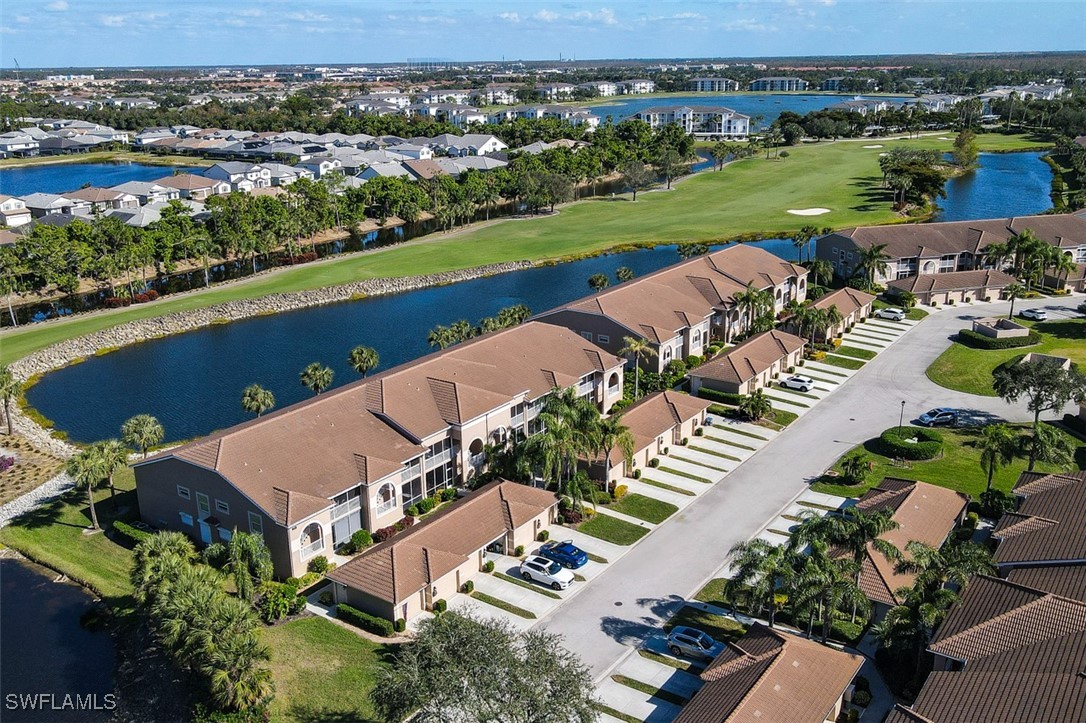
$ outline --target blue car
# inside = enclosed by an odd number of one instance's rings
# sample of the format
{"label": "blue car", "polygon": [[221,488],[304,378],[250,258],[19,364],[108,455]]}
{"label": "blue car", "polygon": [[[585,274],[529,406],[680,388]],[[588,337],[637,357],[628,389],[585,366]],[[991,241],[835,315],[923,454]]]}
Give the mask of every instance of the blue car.
{"label": "blue car", "polygon": [[577,569],[585,565],[588,560],[587,554],[569,541],[560,542],[556,541],[546,542],[539,550],[537,554],[559,563],[568,569]]}

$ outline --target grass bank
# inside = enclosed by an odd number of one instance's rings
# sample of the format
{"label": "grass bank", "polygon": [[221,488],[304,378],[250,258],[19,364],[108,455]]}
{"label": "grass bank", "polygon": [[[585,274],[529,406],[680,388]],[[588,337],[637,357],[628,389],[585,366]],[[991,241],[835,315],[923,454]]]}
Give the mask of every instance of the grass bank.
{"label": "grass bank", "polygon": [[[452,234],[434,234],[403,244],[287,269],[185,295],[120,309],[88,314],[0,333],[0,362],[6,363],[59,341],[130,321],[184,311],[239,299],[332,286],[363,279],[425,275],[515,260],[556,261],[592,255],[615,249],[693,241],[714,242],[749,235],[767,237],[789,234],[810,223],[832,228],[905,221],[890,208],[891,193],[881,186],[877,149],[864,149],[861,143],[841,142],[804,145],[791,148],[788,159],[772,160],[756,157],[732,163],[723,170],[697,174],[669,191],[641,193],[634,204],[627,193],[612,199],[592,199],[570,204],[554,216],[485,224]],[[978,139],[981,150],[1000,150],[1036,146],[1037,140],[1024,136],[983,135]],[[913,140],[878,139],[884,150],[897,146],[950,150],[952,142],[930,137]],[[786,213],[790,210],[812,207],[830,208],[831,212],[814,218]]]}
{"label": "grass bank", "polygon": [[37,166],[88,163],[126,162],[166,166],[188,166],[205,167],[213,165],[214,161],[187,155],[162,155],[130,151],[96,151],[91,153],[60,156],[41,156],[30,158],[13,158],[0,160],[0,169],[17,168]]}
{"label": "grass bank", "polygon": [[[993,372],[1000,365],[1031,352],[1047,354],[1069,358],[1075,363],[1081,365],[1086,364],[1086,318],[1055,320],[1033,324],[1033,329],[1041,333],[1041,341],[1037,345],[1013,349],[987,350],[976,349],[957,342],[952,343],[926,370],[927,377],[937,384],[958,391],[987,396],[996,396],[993,386]],[[1027,320],[1015,319],[1019,323],[1030,325]]]}

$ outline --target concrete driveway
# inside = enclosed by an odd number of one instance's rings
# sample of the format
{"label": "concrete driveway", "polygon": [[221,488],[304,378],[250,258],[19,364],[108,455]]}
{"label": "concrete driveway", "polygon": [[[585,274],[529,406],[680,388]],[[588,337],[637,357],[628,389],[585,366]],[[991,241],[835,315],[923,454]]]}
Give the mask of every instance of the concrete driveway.
{"label": "concrete driveway", "polygon": [[[904,399],[907,420],[934,406],[950,406],[966,410],[974,421],[999,419],[1028,422],[1032,417],[1023,405],[1008,405],[996,397],[980,397],[946,390],[927,379],[925,369],[948,345],[950,336],[976,318],[1007,312],[1006,302],[941,310],[919,324],[849,377],[832,376],[843,381],[834,393],[817,403],[817,414],[805,414],[768,443],[734,466],[722,483],[711,486],[604,571],[594,582],[538,623],[564,636],[566,645],[584,660],[597,680],[604,678],[645,640],[658,633],[660,625],[723,567],[729,548],[755,534],[787,507],[842,454],[898,421]],[[1050,316],[1072,315],[1082,296],[1018,302],[1017,307],[1036,306],[1048,309]]]}

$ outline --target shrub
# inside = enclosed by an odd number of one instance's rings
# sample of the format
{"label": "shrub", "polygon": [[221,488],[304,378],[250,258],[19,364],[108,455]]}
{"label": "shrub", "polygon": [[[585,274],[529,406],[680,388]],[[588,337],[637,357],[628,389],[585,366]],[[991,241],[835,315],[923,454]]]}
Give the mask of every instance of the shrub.
{"label": "shrub", "polygon": [[827,355],[826,351],[817,350],[807,351],[807,358],[814,361],[821,361],[825,359]]}
{"label": "shrub", "polygon": [[660,462],[659,458],[658,458],[653,457],[649,462],[649,466],[653,468],[655,468],[659,467]]}
{"label": "shrub", "polygon": [[668,455],[670,451],[670,448],[668,447],[664,447],[663,452],[664,455]]}
{"label": "shrub", "polygon": [[541,530],[537,536],[537,542],[547,542],[549,539],[549,530]]}
{"label": "shrub", "polygon": [[333,601],[333,597],[332,592],[327,590],[320,593],[318,597],[319,603],[326,606],[330,606]]}
{"label": "shrub", "polygon": [[627,495],[628,491],[628,485],[616,485],[614,492],[614,498],[616,501],[621,499]]}
{"label": "shrub", "polygon": [[495,567],[495,563],[491,560],[487,560],[483,566],[483,572],[488,573],[492,573]]}
{"label": "shrub", "polygon": [[433,499],[428,497],[421,500],[418,504],[418,508],[420,513],[425,514],[433,510],[434,506]]}
{"label": "shrub", "polygon": [[406,515],[413,517],[416,517],[420,515],[420,511],[417,504],[413,504],[405,510]]}
{"label": "shrub", "polygon": [[522,557],[525,553],[525,549],[524,545],[517,545],[514,550],[514,557]]}
{"label": "shrub", "polygon": [[865,676],[859,675],[852,681],[856,691],[863,691],[870,692],[870,682]]}
{"label": "shrub", "polygon": [[702,427],[696,427],[693,432],[695,437],[699,437],[704,435],[704,428]]}
{"label": "shrub", "polygon": [[432,609],[435,614],[441,614],[447,610],[447,601],[444,599],[438,599],[433,602]]}
{"label": "shrub", "polygon": [[698,355],[690,355],[685,359],[685,363],[688,369],[694,368],[701,365],[704,361],[703,357]]}
{"label": "shrub", "polygon": [[307,565],[307,570],[320,574],[324,574],[330,569],[328,558],[322,555],[312,558]]}
{"label": "shrub", "polygon": [[[214,543],[204,548],[200,554],[205,563],[215,568],[222,568],[228,561],[229,557],[227,547],[222,543]],[[115,528],[117,523],[114,523]]]}
{"label": "shrub", "polygon": [[394,625],[387,620],[368,614],[340,602],[336,610],[336,617],[345,622],[372,633],[386,637],[391,637],[394,633]]}
{"label": "shrub", "polygon": [[128,524],[119,520],[115,520],[112,524],[113,529],[116,533],[125,538],[134,545],[150,538],[152,534],[135,528]]}
{"label": "shrub", "polygon": [[672,359],[665,367],[664,374],[670,376],[680,376],[687,371],[687,365],[682,359]]}
{"label": "shrub", "polygon": [[687,446],[689,442],[689,440],[687,437],[683,437],[680,443],[682,447],[683,446]]}
{"label": "shrub", "polygon": [[349,543],[352,552],[358,552],[372,545],[373,543],[373,539],[369,531],[365,530],[358,530],[351,535]]}
{"label": "shrub", "polygon": [[306,601],[304,597],[298,594],[296,586],[271,582],[265,585],[263,594],[255,606],[262,620],[266,623],[273,623],[289,615],[297,614],[305,607]]}
{"label": "shrub", "polygon": [[991,489],[980,494],[980,509],[983,516],[993,519],[998,518],[1006,512],[1014,511],[1016,507],[1016,499],[1012,494],[996,489]]}
{"label": "shrub", "polygon": [[398,618],[394,624],[394,632],[401,633],[405,631],[407,624],[405,618]]}
{"label": "shrub", "polygon": [[444,489],[440,491],[440,496],[443,501],[450,501],[454,500],[457,496],[457,491],[455,487],[449,487]]}
{"label": "shrub", "polygon": [[[301,578],[291,577],[286,580],[286,584],[291,585],[300,590],[304,590],[318,581],[323,577],[320,573],[310,571],[304,574]],[[335,567],[334,563],[329,563],[329,571]]]}
{"label": "shrub", "polygon": [[638,481],[641,477],[642,473],[641,469],[635,469],[633,473],[633,478]]}
{"label": "shrub", "polygon": [[870,692],[862,690],[856,690],[852,697],[852,703],[860,707],[867,707],[871,702],[872,698]]}
{"label": "shrub", "polygon": [[584,517],[581,512],[572,509],[562,512],[562,518],[565,524],[571,525],[580,523]]}
{"label": "shrub", "polygon": [[1041,341],[1041,336],[1037,331],[1030,329],[1026,337],[992,338],[970,329],[961,329],[957,334],[956,340],[963,345],[978,349],[991,350],[1017,348],[1036,344]]}
{"label": "shrub", "polygon": [[947,300],[947,304],[951,306],[955,305],[955,299],[952,298],[948,298]]}
{"label": "shrub", "polygon": [[965,522],[966,526],[970,529],[976,529],[979,522],[979,515],[975,512],[969,512],[966,517]]}
{"label": "shrub", "polygon": [[700,398],[732,405],[739,405],[742,401],[745,395],[727,393],[704,387],[698,389],[697,396]]}
{"label": "shrub", "polygon": [[3,472],[15,465],[15,458],[11,456],[0,456],[0,472]]}
{"label": "shrub", "polygon": [[462,584],[460,591],[465,594],[471,594],[474,590],[474,584],[472,580],[468,580]]}
{"label": "shrub", "polygon": [[[908,427],[893,427],[884,431],[879,437],[879,452],[887,457],[911,460],[924,460],[933,459],[941,453],[943,444],[943,436],[936,430]],[[907,441],[915,437],[917,441],[914,443]]]}

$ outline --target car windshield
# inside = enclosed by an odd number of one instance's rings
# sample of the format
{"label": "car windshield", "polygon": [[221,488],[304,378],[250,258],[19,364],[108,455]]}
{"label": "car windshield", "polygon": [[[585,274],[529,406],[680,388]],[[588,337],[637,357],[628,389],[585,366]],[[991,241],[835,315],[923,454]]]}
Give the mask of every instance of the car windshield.
{"label": "car windshield", "polygon": [[546,569],[549,574],[553,575],[558,573],[562,568],[560,564],[556,562],[552,562]]}
{"label": "car windshield", "polygon": [[933,410],[928,411],[925,416],[932,417],[938,416],[941,412],[941,411],[937,409],[933,409]]}

